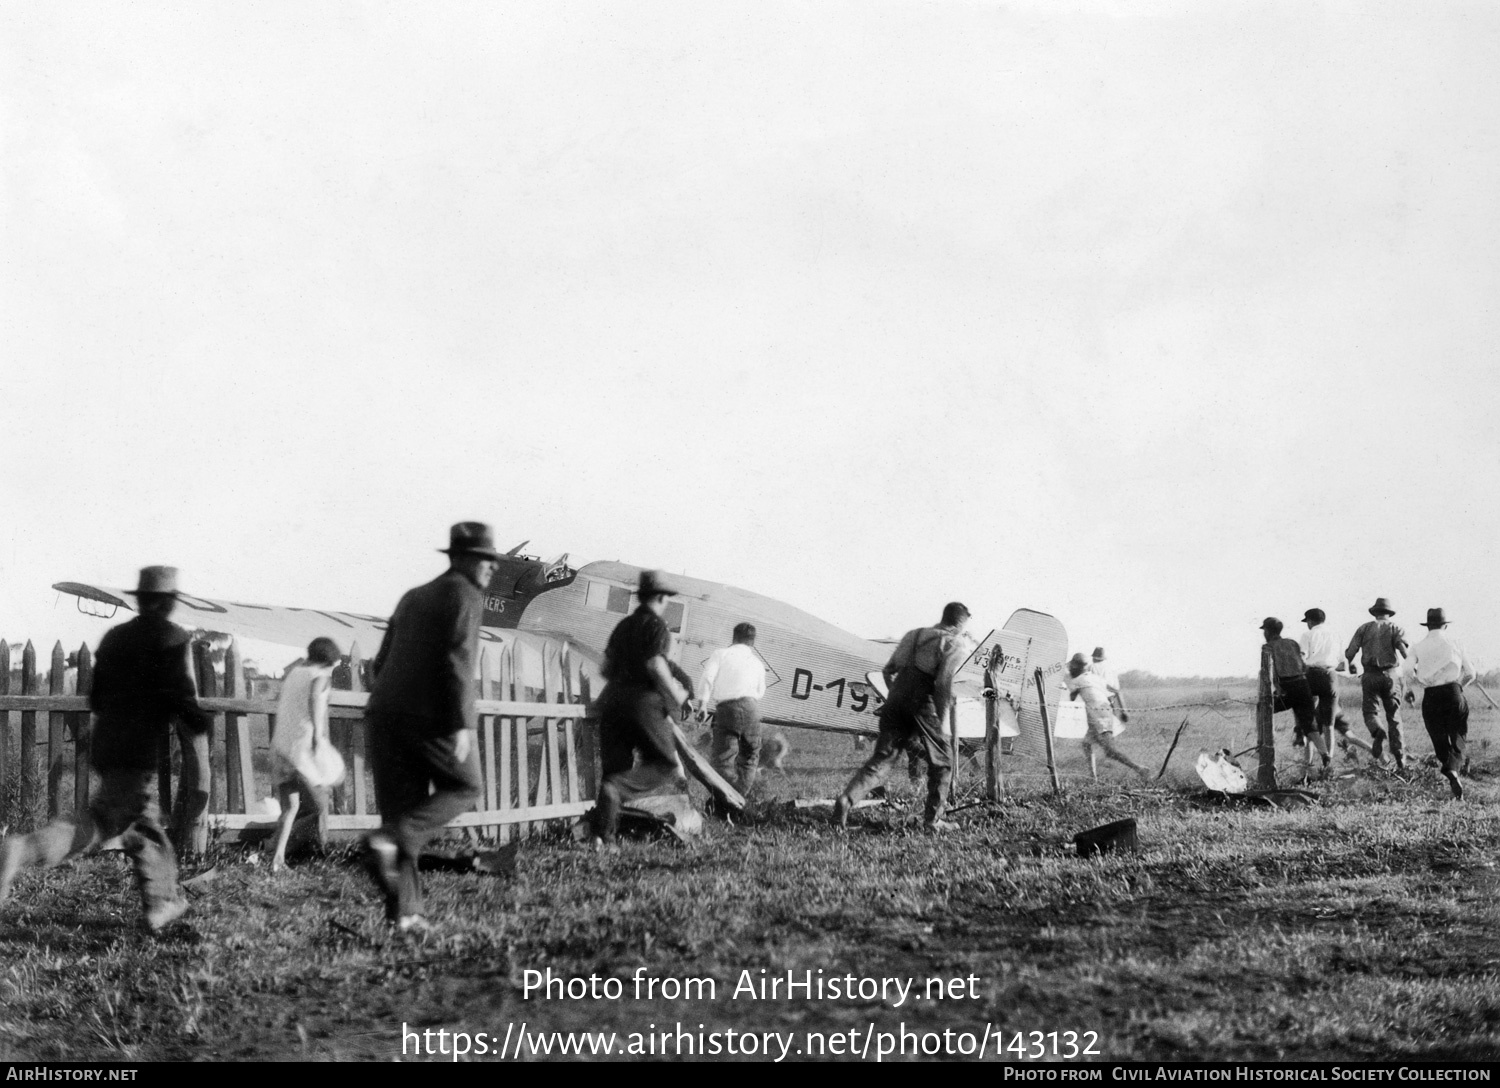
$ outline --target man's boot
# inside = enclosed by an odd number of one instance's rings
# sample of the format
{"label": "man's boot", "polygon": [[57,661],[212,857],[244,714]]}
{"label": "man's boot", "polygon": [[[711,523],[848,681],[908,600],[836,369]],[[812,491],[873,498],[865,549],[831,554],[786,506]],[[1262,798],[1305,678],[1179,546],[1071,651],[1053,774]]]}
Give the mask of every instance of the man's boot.
{"label": "man's boot", "polygon": [[848,815],[853,805],[847,793],[842,793],[835,799],[830,822],[839,830],[847,829]]}
{"label": "man's boot", "polygon": [[0,903],[4,903],[9,897],[13,881],[22,868],[32,861],[32,851],[29,836],[11,834],[0,842]]}
{"label": "man's boot", "polygon": [[1375,761],[1380,763],[1383,759],[1383,748],[1386,738],[1386,732],[1377,728],[1372,733],[1371,758]]}
{"label": "man's boot", "polygon": [[1442,772],[1449,784],[1452,795],[1455,800],[1462,800],[1464,793],[1463,787],[1456,771],[1446,769]]}
{"label": "man's boot", "polygon": [[924,819],[925,826],[931,830],[946,830],[957,826],[942,819],[946,809],[947,794],[951,773],[949,768],[930,767],[928,779],[928,793]]}

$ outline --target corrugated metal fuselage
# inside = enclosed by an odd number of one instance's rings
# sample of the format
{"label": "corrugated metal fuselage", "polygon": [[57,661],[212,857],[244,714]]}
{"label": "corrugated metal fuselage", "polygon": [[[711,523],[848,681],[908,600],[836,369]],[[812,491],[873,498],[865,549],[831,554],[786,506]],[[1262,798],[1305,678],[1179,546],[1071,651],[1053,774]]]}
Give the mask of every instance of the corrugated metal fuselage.
{"label": "corrugated metal fuselage", "polygon": [[[682,592],[672,599],[666,618],[675,633],[677,662],[696,681],[709,654],[730,643],[733,626],[746,620],[757,627],[756,648],[767,666],[767,693],[760,708],[764,720],[874,731],[880,698],[865,681],[866,674],[885,665],[893,647],[858,637],[783,602],[723,584],[672,576]],[[492,583],[487,599],[486,625],[567,637],[586,652],[601,657],[613,627],[637,605],[633,592],[643,568],[616,562],[595,562],[574,571],[518,556],[507,560]],[[1031,669],[1041,666],[1052,686],[1066,656],[1066,637],[1055,618],[1023,609],[981,645],[960,676],[961,734],[983,733],[983,709],[977,698],[982,687],[984,662],[990,653],[1000,653],[999,687],[1010,699],[1024,741],[1040,737],[1040,718]]]}

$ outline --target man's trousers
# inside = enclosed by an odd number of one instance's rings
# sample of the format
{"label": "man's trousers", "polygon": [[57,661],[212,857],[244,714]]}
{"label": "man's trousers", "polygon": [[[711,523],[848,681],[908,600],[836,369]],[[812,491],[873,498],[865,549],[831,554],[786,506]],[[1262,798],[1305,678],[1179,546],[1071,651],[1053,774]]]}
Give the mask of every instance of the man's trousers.
{"label": "man's trousers", "polygon": [[1332,728],[1336,728],[1341,733],[1347,733],[1348,726],[1340,711],[1333,672],[1330,668],[1319,666],[1308,666],[1306,674],[1308,686],[1314,702],[1314,713],[1317,726],[1326,733]]}
{"label": "man's trousers", "polygon": [[97,849],[101,844],[118,836],[125,854],[130,858],[144,913],[150,914],[154,909],[181,898],[175,854],[159,822],[156,770],[115,769],[98,771],[99,781],[84,818],[76,824],[60,819],[33,833],[17,837],[8,848],[19,852],[17,869],[30,866],[46,868]]}
{"label": "man's trousers", "polygon": [[[613,841],[617,833],[621,807],[630,800],[652,792],[674,779],[679,769],[672,729],[663,697],[654,689],[623,687],[611,684],[601,693],[598,703],[601,741],[601,785],[594,815],[594,834],[605,842]],[[641,762],[634,762],[638,752]]]}
{"label": "man's trousers", "polygon": [[1443,772],[1447,774],[1457,773],[1463,766],[1467,738],[1468,706],[1460,684],[1452,683],[1425,688],[1422,704],[1423,720]]}
{"label": "man's trousers", "polygon": [[1305,676],[1285,676],[1277,678],[1280,691],[1273,703],[1273,710],[1277,712],[1287,709],[1292,710],[1294,717],[1294,736],[1303,740],[1317,728],[1315,721],[1315,705],[1309,682]]}
{"label": "man's trousers", "polygon": [[746,697],[721,702],[716,706],[712,731],[712,761],[717,772],[727,781],[735,782],[740,793],[747,793],[758,772],[759,753],[762,741],[757,699]]}
{"label": "man's trousers", "polygon": [[946,807],[946,793],[951,774],[951,750],[947,737],[943,735],[935,712],[925,713],[894,706],[888,702],[881,712],[879,733],[874,752],[846,785],[843,795],[851,806],[883,782],[904,750],[921,751],[928,761],[928,791],[924,818],[930,824],[940,819]]}
{"label": "man's trousers", "polygon": [[482,791],[476,743],[462,762],[456,758],[456,734],[429,736],[420,732],[424,724],[401,715],[382,715],[369,718],[368,749],[382,824],[381,832],[395,842],[397,849],[397,879],[395,888],[385,888],[387,916],[392,919],[424,913],[417,862],[426,844],[456,817],[473,808]]}
{"label": "man's trousers", "polygon": [[[1400,710],[1401,683],[1396,667],[1384,670],[1367,667],[1361,675],[1362,709],[1364,721],[1371,736],[1377,740],[1387,737],[1391,756],[1398,760],[1404,759],[1404,746]],[[1388,726],[1388,732],[1380,727],[1380,712],[1383,707]]]}

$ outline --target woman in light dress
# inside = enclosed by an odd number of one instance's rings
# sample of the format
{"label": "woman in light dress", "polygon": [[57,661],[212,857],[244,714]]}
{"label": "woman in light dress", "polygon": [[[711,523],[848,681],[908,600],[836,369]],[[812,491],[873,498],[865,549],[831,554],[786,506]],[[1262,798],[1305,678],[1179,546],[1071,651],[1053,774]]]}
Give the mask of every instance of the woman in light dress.
{"label": "woman in light dress", "polygon": [[285,852],[295,833],[298,844],[312,840],[320,849],[326,841],[326,828],[331,790],[343,780],[345,769],[343,760],[329,738],[328,709],[332,670],[342,656],[334,640],[322,636],[309,643],[306,659],[291,666],[283,679],[271,740],[273,780],[277,782],[277,796],[281,806],[272,871],[279,871],[285,863]]}

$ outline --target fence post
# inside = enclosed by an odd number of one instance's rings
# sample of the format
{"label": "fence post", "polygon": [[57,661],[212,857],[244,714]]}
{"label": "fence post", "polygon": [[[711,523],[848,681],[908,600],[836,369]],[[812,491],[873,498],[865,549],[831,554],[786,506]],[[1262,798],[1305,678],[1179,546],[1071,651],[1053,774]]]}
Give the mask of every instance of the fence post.
{"label": "fence post", "polygon": [[[493,812],[499,808],[499,796],[496,776],[497,766],[495,747],[495,715],[484,714],[479,717],[479,735],[476,739],[481,745],[483,792],[482,808]],[[495,655],[489,647],[483,647],[480,656],[480,698],[486,700],[493,699],[497,683],[495,676]]]}
{"label": "fence post", "polygon": [[[74,742],[75,773],[74,786],[75,815],[80,821],[89,807],[90,777],[89,743],[91,735],[90,711],[85,710],[72,714],[72,730]],[[86,643],[81,645],[77,656],[78,666],[76,692],[80,697],[90,698],[92,687],[93,657]]]}
{"label": "fence post", "polygon": [[990,800],[998,800],[1002,790],[1002,784],[997,755],[999,740],[999,719],[998,706],[999,692],[995,667],[993,659],[998,652],[998,648],[991,651],[991,660],[985,668],[985,749],[986,797]]}
{"label": "fence post", "polygon": [[[23,827],[30,829],[35,826],[34,811],[38,781],[36,747],[36,711],[22,711],[20,747],[21,772],[20,817]],[[28,640],[23,650],[21,677],[22,695],[39,695],[36,671],[36,656],[33,644]]]}
{"label": "fence post", "polygon": [[[9,760],[9,752],[11,733],[11,713],[7,710],[0,710],[0,814],[3,814],[7,807]],[[0,695],[11,695],[11,665],[10,648],[7,641],[0,639]]]}
{"label": "fence post", "polygon": [[[600,777],[598,733],[597,719],[591,717],[580,719],[578,743],[578,752],[586,797],[580,797],[579,800],[597,798]],[[579,682],[580,702],[587,707],[592,703],[591,687],[588,675],[580,673]]]}
{"label": "fence post", "polygon": [[[226,791],[228,798],[228,810],[247,814],[257,798],[250,735],[247,719],[243,713],[225,712]],[[224,697],[234,699],[245,697],[245,686],[237,640],[232,640],[226,651],[224,663]]]}
{"label": "fence post", "polygon": [[[48,732],[47,775],[48,791],[47,810],[49,820],[59,818],[61,811],[61,787],[64,775],[65,721],[63,712],[55,710],[48,712]],[[65,695],[66,657],[60,641],[55,642],[51,657],[49,672],[48,693],[53,696]]]}
{"label": "fence post", "polygon": [[[512,809],[512,768],[516,765],[512,754],[513,736],[510,721],[496,714],[492,719],[492,727],[498,742],[498,775],[497,784],[498,810]],[[498,670],[500,674],[493,693],[495,698],[503,700],[509,690],[508,678],[511,669],[512,651],[508,647],[499,653]],[[499,842],[507,843],[520,834],[510,824],[501,823],[497,836]]]}
{"label": "fence post", "polygon": [[[367,794],[366,777],[366,759],[368,723],[363,716],[348,723],[346,734],[348,746],[346,750],[348,755],[346,781],[352,785],[353,809],[356,814],[365,815],[370,811]],[[349,657],[350,661],[351,691],[363,692],[365,688],[362,672],[364,664],[360,649],[356,641],[351,646]],[[330,733],[333,724],[330,720]]]}
{"label": "fence post", "polygon": [[[348,719],[334,718],[330,713],[329,726],[329,738],[334,747],[344,755],[352,754],[353,725]],[[345,779],[333,787],[330,793],[331,814],[347,814],[354,810],[350,776],[346,773]],[[355,672],[352,663],[346,667],[341,660],[335,666],[330,677],[330,687],[334,690],[353,690]],[[346,688],[341,685],[347,682],[350,686]],[[346,772],[349,763],[346,758]]]}
{"label": "fence post", "polygon": [[1037,667],[1034,671],[1034,679],[1039,698],[1039,709],[1042,721],[1048,769],[1055,794],[1061,794],[1060,780],[1056,768],[1052,730],[1047,703],[1043,670]]}
{"label": "fence post", "polygon": [[[578,765],[577,731],[575,727],[575,719],[570,717],[563,720],[564,741],[567,769],[568,795],[567,800],[573,803],[581,800],[581,786]],[[563,643],[560,653],[563,691],[559,693],[558,702],[574,705],[571,663],[567,654],[567,643]]]}
{"label": "fence post", "polygon": [[1256,713],[1257,735],[1257,787],[1261,789],[1275,789],[1276,785],[1273,716],[1274,711],[1270,667],[1270,651],[1267,645],[1262,647]]}
{"label": "fence post", "polygon": [[[529,748],[529,718],[514,715],[510,720],[510,729],[513,733],[516,763],[516,787],[518,807],[525,809],[534,805],[530,785]],[[517,678],[519,654],[513,651],[509,679],[510,700],[514,702],[519,699]],[[517,838],[529,838],[532,826],[528,821],[515,824]]]}
{"label": "fence post", "polygon": [[[178,732],[182,758],[173,823],[173,834],[179,854],[188,857],[203,853],[207,847],[207,823],[205,814],[209,806],[212,775],[210,739],[213,731],[213,722],[205,733],[197,734],[179,722]],[[208,697],[216,695],[216,686],[207,644],[197,642],[191,644],[192,659],[198,679],[199,694]]]}

